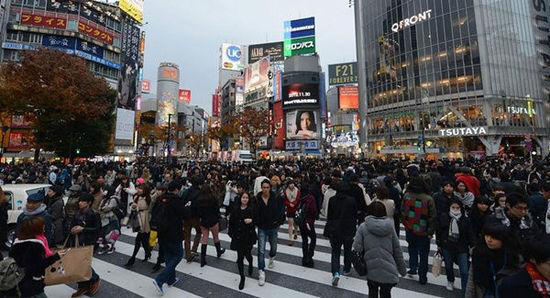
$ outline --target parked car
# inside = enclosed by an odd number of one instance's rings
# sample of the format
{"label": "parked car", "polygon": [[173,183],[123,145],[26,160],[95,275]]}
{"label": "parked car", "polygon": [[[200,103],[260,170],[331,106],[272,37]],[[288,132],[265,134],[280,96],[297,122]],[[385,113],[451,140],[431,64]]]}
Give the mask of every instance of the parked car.
{"label": "parked car", "polygon": [[25,206],[29,195],[42,191],[46,193],[51,185],[47,184],[9,184],[1,186],[7,198],[8,202],[8,243],[5,244],[9,247],[11,247],[11,244],[15,238],[15,228],[17,219],[22,212],[23,214],[23,209]]}

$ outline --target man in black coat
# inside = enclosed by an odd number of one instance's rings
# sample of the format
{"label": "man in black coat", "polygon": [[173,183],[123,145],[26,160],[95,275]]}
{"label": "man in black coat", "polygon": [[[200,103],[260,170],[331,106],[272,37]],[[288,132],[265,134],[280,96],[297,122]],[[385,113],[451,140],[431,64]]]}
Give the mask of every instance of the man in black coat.
{"label": "man in black coat", "polygon": [[159,295],[164,295],[163,285],[166,283],[170,286],[174,285],[178,280],[175,273],[175,269],[183,257],[183,248],[182,244],[183,240],[183,222],[185,217],[187,219],[188,211],[185,207],[183,200],[176,195],[180,191],[180,186],[177,182],[173,181],[168,185],[168,192],[159,197],[157,204],[158,204],[160,219],[157,224],[159,245],[163,250],[166,265],[164,269],[154,280],[154,285]]}
{"label": "man in black coat", "polygon": [[349,275],[351,272],[351,249],[356,231],[356,227],[358,210],[356,199],[350,195],[351,191],[351,187],[349,183],[345,182],[341,182],[336,189],[337,193],[329,202],[327,213],[327,221],[323,235],[330,239],[331,246],[332,250],[331,255],[331,269],[333,277],[332,282],[333,286],[337,286],[340,276],[340,259],[342,244],[344,247],[344,275]]}

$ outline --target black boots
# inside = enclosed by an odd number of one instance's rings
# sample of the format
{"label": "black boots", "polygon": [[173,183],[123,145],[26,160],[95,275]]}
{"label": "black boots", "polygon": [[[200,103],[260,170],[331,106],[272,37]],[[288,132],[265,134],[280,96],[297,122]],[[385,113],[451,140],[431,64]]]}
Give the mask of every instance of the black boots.
{"label": "black boots", "polygon": [[131,268],[134,264],[135,260],[135,256],[132,256],[124,266],[128,268]]}
{"label": "black boots", "polygon": [[204,267],[206,264],[206,260],[207,244],[201,244],[200,264],[201,267]]}
{"label": "black boots", "polygon": [[141,261],[144,263],[148,261],[151,257],[151,251],[146,251],[145,256],[145,258]]}
{"label": "black boots", "polygon": [[245,256],[249,264],[248,271],[249,276],[252,276],[253,274],[253,260],[251,255],[249,252],[249,254]]}
{"label": "black boots", "polygon": [[246,280],[244,273],[244,266],[243,262],[238,262],[238,269],[240,276],[239,290],[241,290],[244,288],[245,282],[245,278]]}
{"label": "black boots", "polygon": [[220,242],[216,243],[215,244],[216,249],[217,253],[217,258],[220,258],[221,255],[225,253],[225,249],[221,248],[221,246]]}

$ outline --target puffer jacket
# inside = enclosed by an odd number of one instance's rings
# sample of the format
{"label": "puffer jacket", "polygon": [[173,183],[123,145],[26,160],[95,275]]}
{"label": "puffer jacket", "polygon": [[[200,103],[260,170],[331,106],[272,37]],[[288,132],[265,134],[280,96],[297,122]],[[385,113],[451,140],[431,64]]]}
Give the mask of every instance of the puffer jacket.
{"label": "puffer jacket", "polygon": [[364,258],[368,272],[366,279],[380,283],[397,284],[399,280],[399,273],[403,276],[406,274],[406,266],[397,235],[394,228],[394,224],[391,219],[386,217],[380,218],[372,216],[367,216],[364,223],[361,224],[356,234],[353,245],[353,249],[358,252],[364,251]]}

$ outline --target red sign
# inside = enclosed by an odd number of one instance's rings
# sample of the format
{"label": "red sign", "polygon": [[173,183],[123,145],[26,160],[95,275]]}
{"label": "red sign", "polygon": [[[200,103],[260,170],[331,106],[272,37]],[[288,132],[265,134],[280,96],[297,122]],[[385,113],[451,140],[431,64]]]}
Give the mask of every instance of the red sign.
{"label": "red sign", "polygon": [[26,150],[31,148],[32,138],[31,132],[29,131],[22,131],[18,132],[11,132],[9,135],[8,151],[21,150]]}
{"label": "red sign", "polygon": [[284,117],[282,105],[282,101],[274,102],[273,109],[274,109],[273,114],[273,118],[275,134],[274,145],[274,149],[285,150],[285,134]]}
{"label": "red sign", "polygon": [[221,109],[220,101],[220,97],[221,96],[213,94],[215,95],[212,95],[212,116],[215,117],[220,117],[220,112],[221,114],[220,107]]}
{"label": "red sign", "polygon": [[23,13],[21,17],[21,23],[25,25],[40,26],[53,28],[60,29],[66,29],[67,24],[67,20],[62,18],[52,17],[46,16],[36,15],[25,13]]}
{"label": "red sign", "polygon": [[79,32],[86,35],[104,42],[108,44],[113,44],[113,35],[110,34],[104,31],[97,28],[95,28],[80,21],[79,24]]}
{"label": "red sign", "polygon": [[142,93],[147,94],[149,94],[151,91],[151,81],[147,80],[143,80],[141,83],[142,87]]}
{"label": "red sign", "polygon": [[359,107],[359,94],[358,87],[356,86],[340,86],[342,87],[338,87],[339,97],[339,108],[344,110],[347,109],[358,109]]}
{"label": "red sign", "polygon": [[184,102],[184,101],[188,104],[190,104],[191,98],[191,91],[189,90],[183,89],[179,89],[179,94],[178,96],[179,102]]}

